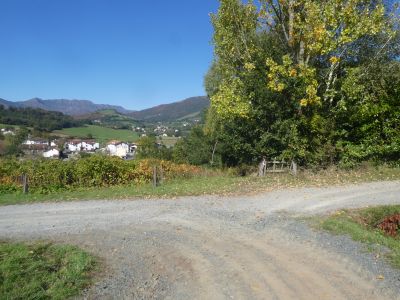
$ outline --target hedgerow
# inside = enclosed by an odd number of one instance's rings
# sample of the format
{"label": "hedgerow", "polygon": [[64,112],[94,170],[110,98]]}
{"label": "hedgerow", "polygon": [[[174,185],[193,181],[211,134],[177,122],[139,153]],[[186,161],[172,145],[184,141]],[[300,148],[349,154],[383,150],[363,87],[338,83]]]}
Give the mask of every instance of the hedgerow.
{"label": "hedgerow", "polygon": [[23,174],[28,175],[29,187],[31,191],[44,193],[56,190],[83,187],[104,187],[117,185],[140,184],[146,183],[151,181],[153,177],[153,169],[155,165],[166,180],[181,177],[190,177],[201,173],[201,168],[185,164],[176,164],[168,161],[158,160],[132,160],[128,161],[115,157],[111,157],[99,155],[94,155],[89,157],[69,161],[49,160],[32,160],[0,159],[0,193],[13,192],[20,189],[22,183],[19,178]]}

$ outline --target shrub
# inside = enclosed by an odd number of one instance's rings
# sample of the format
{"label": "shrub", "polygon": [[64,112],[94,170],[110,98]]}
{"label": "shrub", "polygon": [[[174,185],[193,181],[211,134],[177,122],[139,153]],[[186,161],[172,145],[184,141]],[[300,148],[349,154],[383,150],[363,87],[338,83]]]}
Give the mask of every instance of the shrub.
{"label": "shrub", "polygon": [[378,226],[378,228],[379,228],[385,232],[386,234],[394,237],[398,234],[400,227],[400,214],[397,214],[386,217]]}
{"label": "shrub", "polygon": [[154,166],[162,167],[164,179],[170,179],[180,177],[189,177],[197,175],[202,172],[201,168],[185,164],[176,164],[168,161],[147,159],[126,161],[116,157],[111,157],[99,155],[94,155],[73,161],[43,160],[27,160],[5,159],[0,160],[0,193],[12,192],[16,190],[20,189],[21,183],[18,179],[22,174],[28,174],[30,190],[37,192],[44,193],[57,190],[79,187],[98,187],[131,184],[139,184],[149,182],[152,180]]}

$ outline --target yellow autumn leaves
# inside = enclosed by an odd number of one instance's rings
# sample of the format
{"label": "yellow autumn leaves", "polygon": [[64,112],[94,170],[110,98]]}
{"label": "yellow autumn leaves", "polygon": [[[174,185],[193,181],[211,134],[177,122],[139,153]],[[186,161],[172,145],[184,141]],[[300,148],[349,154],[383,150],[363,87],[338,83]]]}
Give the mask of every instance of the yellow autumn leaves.
{"label": "yellow autumn leaves", "polygon": [[252,94],[244,93],[244,85],[242,81],[238,78],[233,78],[229,80],[224,80],[220,85],[218,93],[211,97],[211,103],[212,107],[218,115],[224,119],[230,119],[235,117],[239,117],[244,118],[248,117],[251,107],[250,101],[251,103]]}
{"label": "yellow autumn leaves", "polygon": [[273,59],[269,58],[267,59],[266,64],[268,68],[267,81],[267,87],[271,90],[277,92],[281,92],[288,88],[291,88],[294,82],[305,87],[304,92],[299,95],[301,97],[299,102],[301,106],[311,105],[320,103],[320,97],[317,95],[318,91],[318,83],[316,79],[316,73],[315,69],[304,65],[295,65],[289,55],[283,56],[281,64],[276,63]]}
{"label": "yellow autumn leaves", "polygon": [[[326,95],[333,92],[335,74],[344,57],[349,46],[361,38],[370,35],[375,35],[381,32],[390,33],[390,28],[385,22],[385,9],[382,0],[378,0],[374,5],[364,0],[298,0],[294,1],[282,0],[262,0],[259,8],[251,1],[245,4],[237,0],[220,0],[221,4],[218,14],[213,16],[213,24],[215,29],[214,40],[216,58],[221,66],[225,71],[226,76],[221,82],[217,93],[211,96],[212,105],[216,112],[226,119],[234,116],[247,117],[251,109],[252,94],[246,84],[246,75],[265,69],[264,78],[267,88],[274,92],[287,94],[302,107],[321,104],[322,99],[327,99]],[[286,43],[286,54],[280,58],[272,57],[266,59],[266,65],[256,64],[254,58],[264,56],[259,51],[264,51],[257,40],[262,34],[272,32],[282,35],[281,41]],[[322,72],[317,72],[312,63],[317,60],[324,65],[329,74],[325,76]]]}

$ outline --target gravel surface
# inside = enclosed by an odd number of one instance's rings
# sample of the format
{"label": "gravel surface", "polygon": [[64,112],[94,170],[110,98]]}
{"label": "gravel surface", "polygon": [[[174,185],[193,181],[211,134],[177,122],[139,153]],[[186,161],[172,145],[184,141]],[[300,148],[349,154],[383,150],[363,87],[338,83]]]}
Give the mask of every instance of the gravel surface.
{"label": "gravel surface", "polygon": [[106,270],[97,278],[93,286],[81,296],[90,299],[320,299],[400,299],[400,272],[393,269],[372,253],[367,251],[365,246],[342,236],[334,236],[310,229],[300,217],[325,213],[338,209],[400,203],[400,182],[379,182],[339,187],[287,189],[251,196],[230,197],[208,196],[163,200],[107,201],[93,201],[37,204],[0,207],[0,238],[24,240],[47,240],[76,244],[102,258]]}

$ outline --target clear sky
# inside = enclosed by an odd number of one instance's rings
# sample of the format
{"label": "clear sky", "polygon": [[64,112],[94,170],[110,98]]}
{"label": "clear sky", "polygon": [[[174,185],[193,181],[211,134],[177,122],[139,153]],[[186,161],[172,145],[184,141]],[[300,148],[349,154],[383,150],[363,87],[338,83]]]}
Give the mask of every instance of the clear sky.
{"label": "clear sky", "polygon": [[203,78],[212,60],[212,27],[210,23],[209,13],[218,10],[218,0],[155,0],[151,1],[135,0],[0,0],[0,98],[13,101],[25,100],[35,97],[46,99],[86,99],[98,103],[121,105],[129,109],[141,109],[164,103],[174,102],[192,96],[204,95]]}

